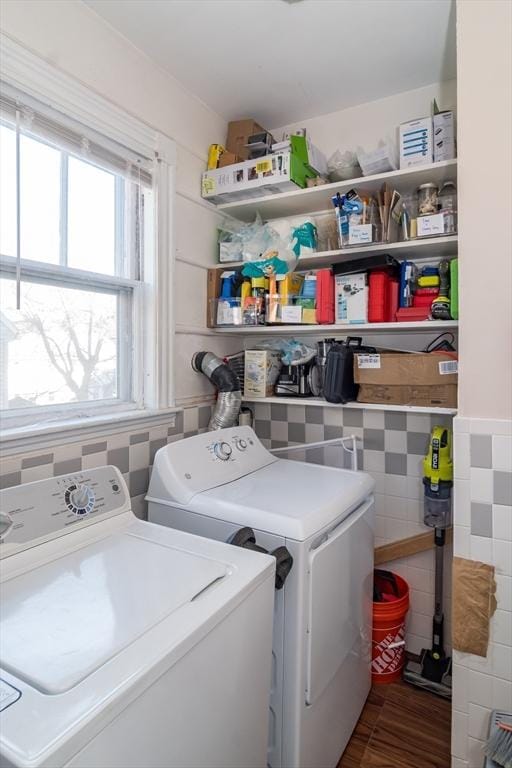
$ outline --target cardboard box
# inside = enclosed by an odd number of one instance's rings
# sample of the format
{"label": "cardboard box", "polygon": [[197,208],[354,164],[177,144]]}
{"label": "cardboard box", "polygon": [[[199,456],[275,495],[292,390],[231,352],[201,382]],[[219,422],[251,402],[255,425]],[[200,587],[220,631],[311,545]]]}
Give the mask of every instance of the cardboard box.
{"label": "cardboard box", "polygon": [[406,405],[425,407],[457,408],[457,385],[453,384],[441,385],[412,386],[392,385],[362,384],[359,388],[357,401],[363,403]]}
{"label": "cardboard box", "polygon": [[274,391],[274,386],[281,369],[281,360],[280,353],[275,351],[259,350],[245,350],[245,357],[244,384],[244,396],[249,397],[262,398],[272,396]]}
{"label": "cardboard box", "polygon": [[436,354],[382,353],[380,354],[355,354],[354,359],[354,381],[360,385],[357,401],[374,403],[441,407],[457,407],[457,391],[458,367],[457,360],[446,354]]}
{"label": "cardboard box", "polygon": [[226,167],[204,172],[202,178],[202,197],[216,203],[222,203],[304,188],[308,177],[315,176],[314,171],[305,166],[301,159],[292,152],[281,152],[253,160],[249,160]]}
{"label": "cardboard box", "polygon": [[368,297],[367,272],[347,275],[336,275],[335,280],[335,323],[348,323],[359,324],[367,322],[368,314]]}
{"label": "cardboard box", "polygon": [[241,158],[237,155],[233,153],[228,151],[224,151],[220,156],[217,166],[217,168],[221,168],[229,166],[240,162]]}
{"label": "cardboard box", "polygon": [[454,159],[456,156],[455,140],[456,138],[454,112],[450,111],[444,111],[433,115],[433,140],[434,162],[437,162]]}
{"label": "cardboard box", "polygon": [[426,117],[404,123],[399,126],[400,164],[400,169],[433,163],[433,126],[431,117]]}
{"label": "cardboard box", "polygon": [[242,120],[232,121],[228,123],[228,130],[226,144],[226,149],[231,153],[237,156],[243,161],[249,159],[249,149],[245,146],[248,142],[250,135],[266,131],[253,119],[244,119]]}
{"label": "cardboard box", "polygon": [[354,382],[361,384],[403,385],[412,386],[457,384],[458,374],[458,361],[448,354],[429,353],[385,352],[376,354],[354,354]]}

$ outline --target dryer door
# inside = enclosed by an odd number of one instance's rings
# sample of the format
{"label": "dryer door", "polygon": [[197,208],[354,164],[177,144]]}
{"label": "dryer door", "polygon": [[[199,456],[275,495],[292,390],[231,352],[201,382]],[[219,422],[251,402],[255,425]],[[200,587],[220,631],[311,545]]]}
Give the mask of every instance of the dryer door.
{"label": "dryer door", "polygon": [[351,666],[361,666],[362,656],[368,659],[368,676],[370,665],[372,593],[374,545],[374,501],[372,496],[329,533],[324,541],[309,553],[309,611],[307,652],[306,703],[311,705],[318,699],[345,662],[347,670],[347,680],[353,680]]}

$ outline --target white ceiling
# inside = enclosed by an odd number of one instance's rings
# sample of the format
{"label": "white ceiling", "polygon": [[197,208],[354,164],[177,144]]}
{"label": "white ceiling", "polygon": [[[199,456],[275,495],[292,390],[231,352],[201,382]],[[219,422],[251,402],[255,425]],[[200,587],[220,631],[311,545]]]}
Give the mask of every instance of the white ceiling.
{"label": "white ceiling", "polygon": [[225,119],[253,117],[266,127],[272,128],[455,77],[455,19],[454,0],[304,0],[288,2],[281,0],[84,0],[90,7]]}

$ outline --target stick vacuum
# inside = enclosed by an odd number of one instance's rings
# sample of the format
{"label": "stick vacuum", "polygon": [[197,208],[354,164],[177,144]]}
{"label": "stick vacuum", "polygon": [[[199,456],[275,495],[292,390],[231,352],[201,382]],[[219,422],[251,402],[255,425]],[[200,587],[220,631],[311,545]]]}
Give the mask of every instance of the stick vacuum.
{"label": "stick vacuum", "polygon": [[432,644],[431,649],[422,649],[419,662],[409,661],[405,666],[403,676],[405,681],[451,700],[451,658],[445,654],[444,644],[443,586],[444,548],[447,528],[452,524],[452,504],[453,468],[451,456],[451,446],[450,431],[445,427],[433,427],[428,453],[423,462],[424,475],[423,479],[424,491],[424,524],[434,528],[435,554],[435,605],[433,621]]}

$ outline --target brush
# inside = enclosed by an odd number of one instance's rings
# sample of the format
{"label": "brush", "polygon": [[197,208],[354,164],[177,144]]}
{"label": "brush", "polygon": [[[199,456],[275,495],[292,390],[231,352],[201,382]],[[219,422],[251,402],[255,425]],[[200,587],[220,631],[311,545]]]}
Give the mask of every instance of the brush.
{"label": "brush", "polygon": [[495,764],[504,768],[512,768],[512,716],[501,712],[493,711],[491,715],[491,725],[489,737],[484,751],[487,756],[493,760]]}

